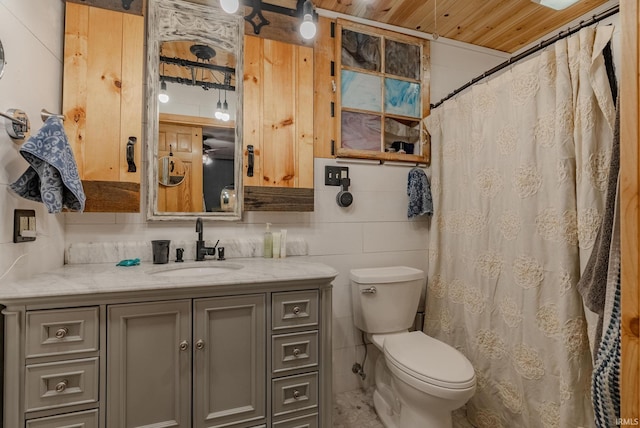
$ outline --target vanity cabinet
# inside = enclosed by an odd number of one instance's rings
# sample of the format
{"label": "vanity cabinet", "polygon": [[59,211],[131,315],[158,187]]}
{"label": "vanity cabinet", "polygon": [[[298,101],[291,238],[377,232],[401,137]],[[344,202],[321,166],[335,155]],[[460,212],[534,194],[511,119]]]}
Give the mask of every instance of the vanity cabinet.
{"label": "vanity cabinet", "polygon": [[231,425],[245,427],[263,424],[265,420],[265,309],[264,294],[204,299],[116,305],[108,307],[107,344],[107,420],[110,426],[118,427],[159,426],[202,427]]}
{"label": "vanity cabinet", "polygon": [[243,140],[244,156],[243,160],[244,204],[245,210],[262,211],[313,211],[313,152],[314,132],[313,111],[314,87],[313,48],[252,36],[244,36],[244,103]]}
{"label": "vanity cabinet", "polygon": [[[180,278],[155,289],[145,273],[136,274],[108,267],[101,279],[90,277],[74,283],[59,295],[54,292],[70,275],[43,276],[33,297],[10,300],[3,298],[0,284],[0,304],[4,304],[4,405],[3,426],[35,428],[122,428],[155,426],[189,428],[330,427],[332,406],[331,379],[331,283],[336,271],[322,266],[321,277],[308,281],[294,275],[283,281],[278,280],[278,270],[261,259],[257,268],[246,267],[237,274],[246,281],[216,283],[216,278],[197,286],[188,277],[184,280],[187,285],[182,290]],[[118,291],[95,293],[95,284],[114,284]],[[19,284],[28,289],[32,279]],[[283,267],[282,272],[287,274],[292,267]],[[51,289],[51,277],[57,286]]]}
{"label": "vanity cabinet", "polygon": [[[75,3],[67,2],[65,14],[63,93],[63,113],[65,117],[65,130],[77,164],[84,191],[87,197],[85,211],[94,212],[140,212],[140,184],[142,115],[143,107],[144,17]],[[128,155],[132,162],[127,161]]]}

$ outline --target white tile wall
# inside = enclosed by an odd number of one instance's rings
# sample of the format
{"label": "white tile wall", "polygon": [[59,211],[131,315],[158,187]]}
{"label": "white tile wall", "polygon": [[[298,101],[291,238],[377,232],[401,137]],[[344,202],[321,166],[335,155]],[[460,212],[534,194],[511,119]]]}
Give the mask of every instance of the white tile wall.
{"label": "white tile wall", "polygon": [[[5,112],[11,108],[18,108],[25,111],[31,120],[31,134],[36,133],[41,126],[40,109],[45,108],[53,112],[61,111],[62,48],[63,32],[63,2],[47,0],[0,0],[0,39],[3,44],[7,63],[4,74],[0,81],[0,111]],[[64,220],[62,215],[51,215],[39,204],[15,196],[8,190],[8,185],[17,179],[28,167],[19,153],[19,146],[9,138],[4,129],[4,119],[0,119],[0,278],[11,279],[21,278],[62,265],[64,246]],[[36,209],[37,237],[36,242],[13,244],[13,210],[17,209]]]}

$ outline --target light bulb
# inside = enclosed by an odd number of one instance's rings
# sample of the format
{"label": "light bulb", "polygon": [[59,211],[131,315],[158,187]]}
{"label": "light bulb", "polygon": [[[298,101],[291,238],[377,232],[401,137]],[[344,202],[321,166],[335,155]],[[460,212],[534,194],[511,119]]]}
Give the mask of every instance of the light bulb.
{"label": "light bulb", "polygon": [[214,112],[214,117],[219,120],[222,120],[223,116],[223,114],[220,110],[216,110],[215,114]]}
{"label": "light bulb", "polygon": [[158,96],[159,101],[162,103],[166,103],[168,102],[170,98],[168,94],[167,93],[167,86],[165,81],[161,81],[161,90]]}
{"label": "light bulb", "polygon": [[316,25],[313,21],[312,14],[305,14],[303,20],[302,24],[300,26],[300,33],[303,38],[307,40],[313,39],[315,37],[317,29],[316,30]]}
{"label": "light bulb", "polygon": [[239,8],[239,0],[220,0],[220,4],[223,10],[228,13],[233,14],[237,12]]}
{"label": "light bulb", "polygon": [[230,120],[230,117],[229,113],[225,112],[223,113],[222,114],[222,119],[225,123],[226,122]]}

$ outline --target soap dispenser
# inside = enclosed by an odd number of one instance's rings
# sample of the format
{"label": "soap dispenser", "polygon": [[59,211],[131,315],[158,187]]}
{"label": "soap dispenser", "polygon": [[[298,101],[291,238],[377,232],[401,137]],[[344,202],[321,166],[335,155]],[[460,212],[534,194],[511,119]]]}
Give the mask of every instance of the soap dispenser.
{"label": "soap dispenser", "polygon": [[266,223],[266,230],[264,234],[264,249],[263,254],[265,258],[272,258],[273,256],[273,238],[272,234],[270,230],[271,223]]}

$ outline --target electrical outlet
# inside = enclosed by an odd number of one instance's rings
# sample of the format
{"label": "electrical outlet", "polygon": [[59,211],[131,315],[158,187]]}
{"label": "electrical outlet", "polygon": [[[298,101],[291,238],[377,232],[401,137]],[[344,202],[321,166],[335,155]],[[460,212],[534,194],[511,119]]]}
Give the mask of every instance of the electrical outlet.
{"label": "electrical outlet", "polygon": [[330,186],[341,186],[341,178],[349,178],[349,171],[348,167],[330,166],[325,166],[325,185]]}

